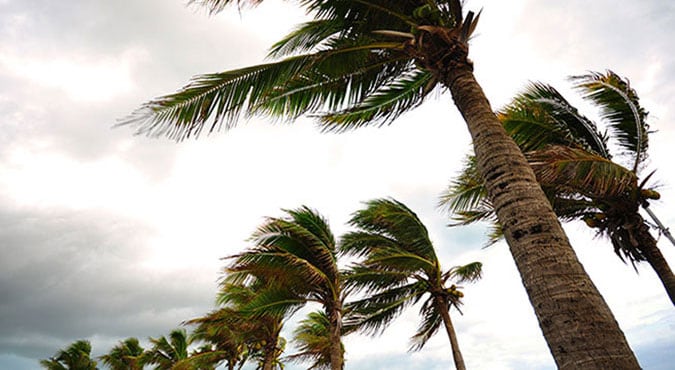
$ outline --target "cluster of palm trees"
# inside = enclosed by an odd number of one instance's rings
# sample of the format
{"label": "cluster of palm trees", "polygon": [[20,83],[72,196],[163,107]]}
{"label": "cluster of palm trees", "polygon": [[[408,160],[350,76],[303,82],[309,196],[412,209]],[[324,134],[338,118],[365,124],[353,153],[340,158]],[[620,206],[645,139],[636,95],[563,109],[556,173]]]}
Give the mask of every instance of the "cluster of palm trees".
{"label": "cluster of palm trees", "polygon": [[[639,365],[609,307],[578,260],[558,220],[580,219],[610,238],[617,254],[633,263],[646,260],[658,274],[673,301],[673,276],[649,231],[650,224],[637,213],[660,195],[646,184],[650,177],[641,175],[647,148],[646,114],[627,81],[610,72],[579,77],[575,83],[593,103],[599,106],[619,149],[629,153],[632,163],[624,167],[609,155],[608,136],[577,111],[552,87],[536,83],[497,116],[473,75],[473,62],[468,59],[469,43],[481,13],[463,12],[461,0],[306,0],[298,3],[313,17],[274,45],[268,55],[275,61],[240,69],[197,76],[180,91],[149,101],[120,124],[136,126],[138,133],[180,140],[235,125],[240,114],[266,116],[292,120],[305,113],[316,117],[322,131],[343,131],[367,125],[386,125],[423,102],[436,89],[448,89],[466,123],[475,149],[463,175],[449,189],[443,201],[464,223],[488,219],[494,221],[494,237],[505,238],[553,358],[560,368],[606,368],[639,369]],[[296,333],[308,341],[300,357],[341,369],[343,350],[337,338],[355,329],[377,332],[406,306],[421,301],[422,290],[430,295],[421,303],[422,323],[414,337],[417,349],[443,323],[450,333],[453,324],[442,314],[462,296],[444,285],[449,278],[462,276],[477,267],[442,271],[420,235],[387,233],[387,222],[403,222],[397,212],[386,222],[387,206],[372,204],[378,211],[359,213],[351,222],[363,232],[347,235],[338,249],[323,218],[307,207],[287,212],[287,217],[270,219],[253,235],[254,247],[232,258],[223,289],[223,309],[246,313],[247,317],[272,321],[283,318],[309,302],[317,302],[322,310],[311,316]],[[249,322],[218,311],[194,322],[203,340]],[[263,0],[190,0],[216,14],[231,4],[256,5]],[[339,252],[364,258],[346,275],[340,272],[335,262]],[[266,329],[270,332],[248,337],[257,345],[277,351],[278,343],[261,338],[277,329]],[[369,297],[346,304],[345,296],[357,290]],[[223,341],[211,349],[225,357],[231,344]],[[249,296],[227,297],[229,289],[255,292]],[[410,247],[403,253],[393,252],[398,244]],[[454,361],[461,367],[462,360],[458,350]],[[310,342],[322,349],[312,353]],[[390,199],[389,207],[403,206]],[[214,355],[204,349],[203,358]]]}
{"label": "cluster of palm trees", "polygon": [[[285,217],[267,219],[250,238],[253,246],[231,257],[218,296],[219,308],[203,316],[185,322],[196,327],[189,336],[185,330],[174,330],[168,337],[150,338],[151,350],[143,350],[135,337],[125,340],[99,359],[111,369],[142,369],[145,364],[158,370],[173,369],[211,369],[224,364],[229,369],[239,368],[248,361],[255,361],[259,369],[270,370],[281,367],[285,341],[280,335],[283,324],[298,309],[312,303],[319,308],[301,321],[292,335],[299,351],[285,360],[309,362],[308,368],[340,370],[344,368],[344,349],[341,338],[345,335],[360,331],[372,334],[380,333],[407,308],[416,304],[420,306],[421,324],[412,338],[411,350],[420,350],[442,325],[447,333],[456,367],[461,370],[465,367],[449,312],[452,307],[458,308],[462,303],[463,292],[457,284],[474,281],[481,277],[482,265],[478,262],[443,270],[425,227],[416,214],[403,204],[393,199],[377,199],[366,203],[365,208],[354,213],[349,223],[357,229],[336,240],[326,220],[316,211],[307,207],[284,211]],[[77,353],[81,359],[89,359],[90,346],[87,342],[79,341],[50,359],[41,362],[47,369],[96,369],[94,360],[87,361],[87,368],[71,364],[62,353]],[[356,257],[348,267],[341,269],[338,265],[338,256]],[[189,351],[190,344],[200,344],[196,349]]]}

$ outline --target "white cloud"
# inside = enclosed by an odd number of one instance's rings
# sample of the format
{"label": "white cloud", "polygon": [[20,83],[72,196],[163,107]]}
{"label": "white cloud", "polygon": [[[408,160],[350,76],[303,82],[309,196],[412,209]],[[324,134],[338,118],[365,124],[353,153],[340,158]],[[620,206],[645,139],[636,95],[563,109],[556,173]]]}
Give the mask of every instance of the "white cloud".
{"label": "white cloud", "polygon": [[56,89],[66,94],[75,102],[96,102],[107,101],[122,94],[129,93],[134,87],[133,70],[136,65],[147,58],[147,53],[141,48],[129,48],[119,55],[94,57],[88,55],[36,54],[0,54],[0,65],[7,73],[28,83],[43,87]]}

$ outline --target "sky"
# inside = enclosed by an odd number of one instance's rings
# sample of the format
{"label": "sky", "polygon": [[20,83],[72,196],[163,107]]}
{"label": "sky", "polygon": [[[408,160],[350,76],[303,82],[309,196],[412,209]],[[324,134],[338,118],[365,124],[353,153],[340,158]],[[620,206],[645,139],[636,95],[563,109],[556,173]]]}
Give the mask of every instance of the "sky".
{"label": "sky", "polygon": [[[554,365],[504,241],[484,250],[485,225],[448,229],[449,216],[437,208],[438,197],[458,171],[471,143],[465,125],[447,93],[434,98],[388,127],[363,129],[342,134],[320,134],[311,120],[303,118],[291,124],[274,124],[262,118],[243,121],[233,130],[182,142],[136,136],[129,127],[113,128],[114,124],[150,98],[177,90],[196,74],[227,70],[263,62],[268,47],[306,17],[293,3],[269,0],[255,10],[230,8],[214,17],[182,0],[61,0],[0,0],[0,289],[0,369],[38,369],[38,362],[78,339],[91,340],[94,355],[104,354],[118,341],[133,336],[143,339],[164,335],[184,321],[212,310],[224,257],[247,248],[247,239],[266,216],[281,216],[280,210],[308,205],[324,215],[337,235],[349,230],[345,222],[366,200],[390,196],[410,206],[427,226],[445,268],[478,260],[484,263],[484,279],[465,288],[463,315],[452,311],[461,349],[469,369],[552,369]],[[657,169],[654,177],[663,198],[651,206],[666,225],[675,225],[675,174],[670,146],[675,140],[675,3],[659,0],[533,1],[467,0],[465,9],[484,9],[470,52],[477,78],[496,110],[531,81],[551,83],[589,116],[598,116],[592,107],[583,104],[569,87],[567,76],[609,69],[629,78],[648,112],[651,129],[648,170]],[[564,225],[579,258],[608,303],[644,369],[667,369],[675,358],[675,312],[653,271],[641,264],[637,272],[614,256],[610,244],[580,224]],[[417,324],[414,310],[406,313],[381,337],[346,336],[346,369],[447,369],[453,365],[447,339],[440,332],[420,353],[405,352]],[[675,266],[675,247],[662,237],[658,244],[669,263]]]}

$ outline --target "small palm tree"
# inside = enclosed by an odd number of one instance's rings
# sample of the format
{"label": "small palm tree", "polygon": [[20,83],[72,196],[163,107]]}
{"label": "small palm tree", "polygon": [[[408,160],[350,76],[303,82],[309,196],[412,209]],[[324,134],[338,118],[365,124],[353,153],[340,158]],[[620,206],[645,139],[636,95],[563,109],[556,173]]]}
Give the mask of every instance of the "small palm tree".
{"label": "small palm tree", "polygon": [[[654,269],[663,284],[670,299],[675,305],[675,276],[657,246],[656,239],[649,233],[649,225],[638,212],[641,206],[660,224],[648,207],[651,200],[660,198],[659,192],[646,185],[654,172],[641,176],[647,156],[648,138],[647,112],[641,107],[637,94],[626,80],[611,71],[604,73],[592,73],[571,78],[584,98],[597,106],[609,130],[607,134],[600,132],[596,124],[581,114],[554,87],[535,82],[499,114],[505,128],[525,153],[538,179],[549,198],[558,217],[565,221],[580,220],[609,238],[617,255],[623,260],[627,259],[633,264],[645,261]],[[470,157],[461,174],[451,185],[441,198],[441,203],[454,213],[460,225],[482,220],[491,220],[494,226],[491,235],[491,243],[501,238],[501,227],[496,219],[491,202],[486,198],[486,190],[476,170],[474,158]],[[617,148],[619,154],[612,157],[611,148]],[[668,232],[661,224],[660,230]]]}
{"label": "small palm tree", "polygon": [[297,362],[310,362],[308,369],[326,370],[331,368],[330,357],[330,323],[328,318],[323,311],[315,311],[308,314],[307,318],[303,319],[296,328],[293,333],[293,340],[297,347],[299,352],[287,357],[287,359]]}
{"label": "small palm tree", "polygon": [[282,316],[261,314],[253,316],[243,313],[243,308],[252,301],[265,284],[257,281],[246,286],[224,282],[218,297],[218,302],[222,307],[204,316],[186,322],[197,326],[192,335],[193,339],[208,343],[214,346],[208,351],[201,351],[200,358],[210,353],[213,364],[225,360],[229,369],[233,369],[237,366],[241,366],[250,358],[258,359],[259,367],[265,370],[271,370],[282,365],[278,359],[284,349],[285,340],[279,336],[282,328]]}
{"label": "small palm tree", "polygon": [[138,338],[128,338],[114,346],[107,354],[100,356],[101,362],[113,370],[142,370],[144,366],[144,349],[140,344]]}
{"label": "small palm tree", "polygon": [[332,370],[342,370],[344,361],[344,353],[341,341],[342,315],[342,308],[344,297],[342,278],[337,265],[335,239],[325,219],[315,211],[305,207],[294,210],[286,210],[286,218],[270,218],[251,236],[254,246],[240,254],[230,257],[233,261],[227,270],[229,274],[225,280],[234,284],[244,284],[252,279],[259,279],[265,281],[266,285],[253,300],[244,306],[244,311],[254,317],[263,315],[286,316],[310,302],[315,302],[321,305],[330,322],[330,362]]}
{"label": "small palm tree", "polygon": [[456,284],[481,278],[482,268],[480,261],[443,271],[425,227],[414,212],[403,204],[393,199],[379,199],[366,202],[366,208],[356,212],[350,220],[351,225],[357,227],[359,231],[348,233],[341,238],[340,247],[342,253],[363,257],[363,261],[354,264],[346,279],[347,286],[366,291],[366,298],[347,304],[348,324],[372,334],[380,333],[406,308],[424,299],[420,311],[422,321],[413,339],[412,351],[421,349],[443,323],[450,342],[454,361],[457,369],[466,369],[449,312],[451,307],[459,308],[463,294],[455,284],[447,285],[452,278]]}
{"label": "small palm tree", "polygon": [[[307,0],[299,3],[314,19],[303,24],[272,47],[270,55],[276,61],[234,70],[197,76],[179,92],[157,98],[145,104],[121,123],[136,126],[138,133],[182,139],[198,136],[201,132],[233,127],[241,114],[267,116],[292,120],[303,114],[315,115],[325,131],[343,131],[361,126],[389,124],[402,114],[420,105],[436,88],[449,90],[467,125],[478,161],[478,167],[505,232],[514,259],[550,350],[558,366],[593,366],[600,368],[640,368],[609,308],[578,261],[558,221],[525,158],[514,142],[503,130],[473,72],[473,64],[469,59],[469,40],[477,25],[479,16],[472,12],[463,13],[461,0]],[[263,0],[191,0],[208,7],[215,14],[231,3],[256,5]],[[574,327],[585,327],[590,329],[581,337]],[[584,296],[584,300],[569,300],[569,296]],[[546,253],[541,252],[541,244],[547,244]],[[542,258],[524,258],[533,254]]]}
{"label": "small palm tree", "polygon": [[90,357],[91,351],[91,345],[89,341],[83,340],[78,340],[65,349],[58,351],[54,357],[40,361],[40,365],[44,368],[50,370],[98,370],[97,362]]}
{"label": "small palm tree", "polygon": [[188,348],[191,342],[189,337],[184,329],[175,329],[170,332],[168,340],[164,335],[158,338],[149,338],[152,346],[146,353],[146,364],[150,365],[154,365],[153,370],[170,370],[180,362],[185,360],[189,357]]}

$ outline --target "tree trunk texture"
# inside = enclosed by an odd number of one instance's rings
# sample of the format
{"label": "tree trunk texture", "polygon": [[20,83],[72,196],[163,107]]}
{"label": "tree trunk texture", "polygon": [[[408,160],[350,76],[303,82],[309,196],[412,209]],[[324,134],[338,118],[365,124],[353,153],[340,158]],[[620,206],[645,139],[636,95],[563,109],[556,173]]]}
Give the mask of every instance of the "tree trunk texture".
{"label": "tree trunk texture", "polygon": [[339,307],[331,310],[328,314],[330,326],[330,352],[331,370],[343,370],[344,366],[344,352],[341,340],[342,323],[341,310]]}
{"label": "tree trunk texture", "polygon": [[453,69],[444,80],[445,85],[450,88],[455,103],[467,123],[473,142],[477,163],[516,265],[546,341],[559,369],[640,369],[639,365],[611,311],[578,260],[558,220],[519,148],[507,134],[493,112],[487,99],[469,67]]}
{"label": "tree trunk texture", "polygon": [[641,222],[639,222],[636,230],[637,248],[644,256],[646,260],[656,273],[658,277],[661,281],[673,305],[675,305],[675,277],[665,258],[657,247],[657,243],[649,231],[649,227],[644,222],[644,221],[640,215]]}
{"label": "tree trunk texture", "polygon": [[452,351],[453,359],[457,370],[466,370],[466,368],[458,343],[456,334],[449,314],[447,300],[440,296],[435,297],[435,302],[436,306],[442,317],[444,324],[450,343]]}
{"label": "tree trunk texture", "polygon": [[275,345],[271,345],[271,346],[268,344],[265,349],[265,351],[262,370],[273,370],[275,365],[274,363],[276,347]]}

